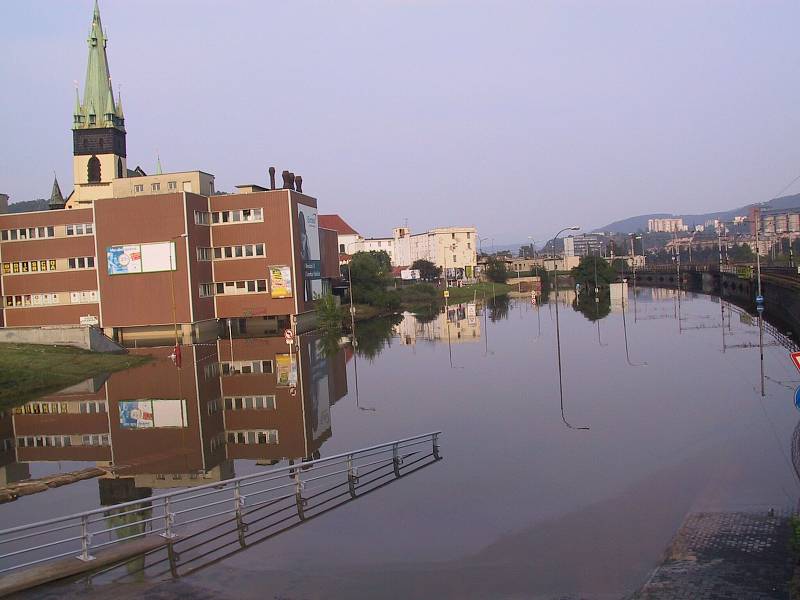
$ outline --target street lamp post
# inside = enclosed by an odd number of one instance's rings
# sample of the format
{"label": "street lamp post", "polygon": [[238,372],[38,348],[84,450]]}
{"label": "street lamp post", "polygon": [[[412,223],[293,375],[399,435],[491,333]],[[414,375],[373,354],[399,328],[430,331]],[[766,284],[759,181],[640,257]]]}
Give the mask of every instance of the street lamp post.
{"label": "street lamp post", "polygon": [[[557,346],[557,353],[560,397],[561,416],[564,423],[568,428],[573,429],[588,430],[589,426],[583,427],[576,427],[570,424],[565,418],[563,396],[563,381],[561,355],[559,318],[558,297],[558,272],[556,268],[554,271],[555,277],[555,294]],[[574,226],[564,228],[557,233],[553,239],[553,254],[555,259],[555,240],[562,233],[569,230],[576,231],[581,227]]]}

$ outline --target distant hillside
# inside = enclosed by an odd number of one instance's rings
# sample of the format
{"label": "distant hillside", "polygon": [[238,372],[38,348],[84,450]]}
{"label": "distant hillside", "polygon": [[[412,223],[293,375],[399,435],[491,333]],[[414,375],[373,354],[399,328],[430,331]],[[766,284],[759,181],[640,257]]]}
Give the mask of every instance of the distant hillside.
{"label": "distant hillside", "polygon": [[8,213],[15,213],[30,212],[48,210],[48,201],[45,199],[35,199],[37,200],[22,201],[9,204],[8,209]]}
{"label": "distant hillside", "polygon": [[[618,233],[629,233],[647,229],[647,220],[655,218],[682,218],[685,224],[691,226],[704,223],[711,219],[730,220],[735,216],[749,214],[750,208],[759,204],[752,204],[737,209],[699,214],[679,214],[675,215],[664,213],[656,213],[637,216],[617,221],[596,229],[593,231],[608,231]],[[766,208],[785,208],[800,207],[800,194],[773,199],[760,205]]]}

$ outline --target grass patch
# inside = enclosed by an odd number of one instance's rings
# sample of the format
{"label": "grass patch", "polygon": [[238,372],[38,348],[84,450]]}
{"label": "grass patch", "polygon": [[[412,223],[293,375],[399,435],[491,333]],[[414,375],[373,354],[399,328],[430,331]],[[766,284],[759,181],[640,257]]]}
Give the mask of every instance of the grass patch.
{"label": "grass patch", "polygon": [[100,373],[109,373],[137,366],[149,360],[149,357],[92,352],[72,347],[1,343],[0,348],[0,408],[7,408],[19,405],[35,397],[63,389]]}
{"label": "grass patch", "polygon": [[486,299],[507,294],[513,287],[506,284],[485,282],[475,284],[462,287],[448,288],[450,293],[449,300],[450,304],[467,302],[471,302],[475,296],[480,299],[485,295]]}

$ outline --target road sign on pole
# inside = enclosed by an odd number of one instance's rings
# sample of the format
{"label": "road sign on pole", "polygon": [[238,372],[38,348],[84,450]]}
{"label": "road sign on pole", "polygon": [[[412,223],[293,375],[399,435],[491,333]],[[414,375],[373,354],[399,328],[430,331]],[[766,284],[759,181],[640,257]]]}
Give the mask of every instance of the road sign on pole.
{"label": "road sign on pole", "polygon": [[290,345],[294,343],[294,334],[292,330],[290,329],[285,329],[284,334],[284,336],[286,343]]}
{"label": "road sign on pole", "polygon": [[799,371],[800,369],[800,352],[795,352],[791,354],[791,358],[794,364],[797,368]]}
{"label": "road sign on pole", "polygon": [[794,399],[794,403],[797,409],[800,410],[800,387],[798,387],[795,392]]}

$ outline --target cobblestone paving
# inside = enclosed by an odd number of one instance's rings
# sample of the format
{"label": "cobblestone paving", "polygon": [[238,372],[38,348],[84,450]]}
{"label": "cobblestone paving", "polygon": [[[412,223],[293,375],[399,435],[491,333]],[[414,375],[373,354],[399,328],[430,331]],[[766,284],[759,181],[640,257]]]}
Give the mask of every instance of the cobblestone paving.
{"label": "cobblestone paving", "polygon": [[792,565],[789,549],[790,537],[789,514],[749,513],[697,513],[687,518],[667,552],[665,560],[639,592],[632,597],[636,600],[768,600],[789,598],[789,581],[792,575]]}

